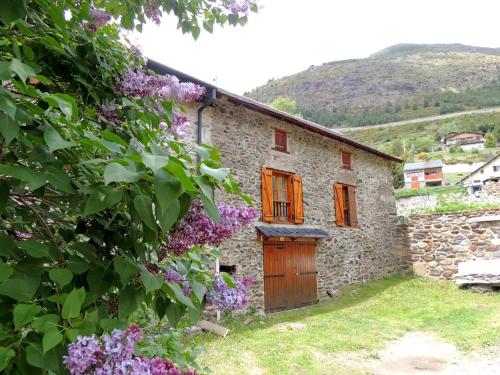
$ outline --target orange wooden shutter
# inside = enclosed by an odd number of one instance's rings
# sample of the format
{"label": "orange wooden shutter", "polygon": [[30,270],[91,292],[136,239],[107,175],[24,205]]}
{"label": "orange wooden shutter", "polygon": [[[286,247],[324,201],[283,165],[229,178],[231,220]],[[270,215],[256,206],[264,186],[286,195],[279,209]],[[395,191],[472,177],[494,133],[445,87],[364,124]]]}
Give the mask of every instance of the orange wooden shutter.
{"label": "orange wooden shutter", "polygon": [[274,222],[273,203],[273,180],[272,171],[263,167],[262,172],[262,215],[263,221],[268,222]]}
{"label": "orange wooden shutter", "polygon": [[358,227],[357,210],[356,200],[355,187],[351,186],[348,186],[349,210],[351,223],[350,223],[352,227]]}
{"label": "orange wooden shutter", "polygon": [[343,187],[342,184],[335,184],[334,187],[334,198],[335,202],[336,218],[336,222],[337,226],[345,226],[344,207]]}
{"label": "orange wooden shutter", "polygon": [[302,181],[300,176],[294,175],[293,178],[293,201],[294,219],[294,223],[298,224],[302,224],[304,221],[303,200]]}

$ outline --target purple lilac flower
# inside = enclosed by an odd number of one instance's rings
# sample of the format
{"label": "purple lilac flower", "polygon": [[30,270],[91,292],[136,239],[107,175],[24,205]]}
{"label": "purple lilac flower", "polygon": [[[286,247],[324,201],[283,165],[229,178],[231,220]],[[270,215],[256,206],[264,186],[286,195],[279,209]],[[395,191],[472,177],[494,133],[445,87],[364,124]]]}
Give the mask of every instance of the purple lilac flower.
{"label": "purple lilac flower", "polygon": [[142,71],[135,72],[129,70],[118,85],[117,89],[124,95],[128,96],[141,98],[150,97],[156,97],[164,100],[173,99],[179,102],[186,102],[198,100],[202,98],[206,91],[205,87],[189,82],[180,82],[178,78],[172,75],[158,76],[150,75]]}
{"label": "purple lilac flower", "polygon": [[180,282],[183,280],[181,275],[174,271],[170,271],[170,270],[164,273],[163,277],[166,282]]}
{"label": "purple lilac flower", "polygon": [[157,25],[159,25],[161,21],[161,16],[162,14],[159,6],[150,1],[144,6],[144,12],[147,18],[151,20]]}
{"label": "purple lilac flower", "polygon": [[252,3],[254,3],[253,1],[249,0],[229,0],[223,3],[223,7],[230,11],[231,13],[236,14],[242,13],[245,14],[247,13]]}
{"label": "purple lilac flower", "polygon": [[219,204],[220,220],[217,224],[210,219],[205,212],[200,201],[194,200],[188,212],[179,224],[169,233],[167,249],[181,255],[188,249],[193,246],[214,245],[218,245],[223,241],[231,237],[236,231],[249,224],[258,216],[257,210],[251,207],[245,206],[240,208],[232,207],[224,203]]}
{"label": "purple lilac flower", "polygon": [[229,287],[223,278],[219,277],[214,280],[213,288],[207,293],[207,302],[215,306],[218,310],[225,311],[231,311],[243,309],[248,303],[248,289],[254,282],[249,278],[244,278],[240,280],[235,279],[236,288]]}
{"label": "purple lilac flower", "polygon": [[[143,332],[137,325],[133,324],[126,330],[115,330],[109,335],[104,335],[99,339],[94,336],[79,336],[76,341],[68,346],[68,355],[63,357],[63,361],[72,375],[94,374],[99,375],[122,374],[139,375],[139,374],[162,375],[181,375],[182,373],[171,361],[166,360],[156,357],[149,359],[143,356],[139,356],[135,355],[134,350],[136,343],[143,339]],[[189,370],[183,373],[185,374],[197,374]]]}
{"label": "purple lilac flower", "polygon": [[18,239],[23,240],[25,240],[32,239],[33,235],[32,233],[17,231],[15,231],[15,233]]}
{"label": "purple lilac flower", "polygon": [[187,116],[176,113],[174,113],[173,120],[171,127],[169,127],[167,123],[163,122],[160,123],[160,128],[164,131],[172,134],[181,139],[186,137],[191,127],[191,123],[189,121]]}
{"label": "purple lilac flower", "polygon": [[120,124],[121,120],[118,114],[118,110],[117,106],[113,105],[101,105],[96,108],[96,111],[98,115],[98,116],[108,122],[115,124]]}
{"label": "purple lilac flower", "polygon": [[96,9],[91,9],[90,11],[90,15],[93,21],[93,25],[97,28],[101,27],[109,22],[112,18],[110,14],[104,11]]}

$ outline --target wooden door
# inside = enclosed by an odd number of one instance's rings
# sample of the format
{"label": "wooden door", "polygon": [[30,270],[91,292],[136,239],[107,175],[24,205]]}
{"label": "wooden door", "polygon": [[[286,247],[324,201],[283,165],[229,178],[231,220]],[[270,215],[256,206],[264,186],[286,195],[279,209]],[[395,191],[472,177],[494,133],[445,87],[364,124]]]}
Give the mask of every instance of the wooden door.
{"label": "wooden door", "polygon": [[411,178],[411,188],[418,189],[420,186],[420,184],[418,180],[418,175],[412,175]]}
{"label": "wooden door", "polygon": [[296,308],[312,304],[317,302],[317,275],[315,246],[314,242],[301,242],[291,241],[275,242],[269,241],[264,243],[264,288],[265,310],[269,312],[274,311]]}

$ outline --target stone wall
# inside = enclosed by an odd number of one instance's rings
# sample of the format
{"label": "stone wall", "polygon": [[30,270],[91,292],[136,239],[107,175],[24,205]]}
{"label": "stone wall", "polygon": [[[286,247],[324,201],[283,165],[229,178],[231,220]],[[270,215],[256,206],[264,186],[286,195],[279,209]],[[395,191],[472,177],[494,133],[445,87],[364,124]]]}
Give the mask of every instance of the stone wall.
{"label": "stone wall", "polygon": [[465,213],[455,213],[409,216],[407,227],[409,246],[409,254],[415,274],[430,276],[442,279],[451,279],[452,275],[457,272],[457,263],[470,260],[500,258],[500,209],[482,210]]}
{"label": "stone wall", "polygon": [[[318,290],[320,298],[326,297],[328,292],[343,284],[364,281],[400,270],[402,259],[401,231],[395,227],[396,213],[390,164],[388,160],[359,149],[311,132],[233,104],[222,99],[217,101],[217,106],[204,111],[203,142],[216,146],[220,151],[224,166],[229,168],[244,192],[252,198],[257,209],[261,210],[261,168],[268,167],[293,173],[302,176],[305,221],[304,226],[319,227],[327,230],[334,236],[319,242],[317,246]],[[223,255],[221,264],[236,265],[236,276],[249,275],[257,281],[251,299],[255,307],[263,307],[263,244],[258,241],[255,228],[251,227],[240,232],[232,239],[221,246]],[[335,182],[345,183],[357,186],[356,192],[359,228],[337,227],[335,223],[335,210],[332,190]],[[288,132],[289,154],[273,150],[273,127]],[[352,152],[353,170],[341,169],[341,150]],[[232,200],[236,204],[242,204],[239,200],[217,191],[217,200]],[[194,110],[191,114],[194,123]]]}

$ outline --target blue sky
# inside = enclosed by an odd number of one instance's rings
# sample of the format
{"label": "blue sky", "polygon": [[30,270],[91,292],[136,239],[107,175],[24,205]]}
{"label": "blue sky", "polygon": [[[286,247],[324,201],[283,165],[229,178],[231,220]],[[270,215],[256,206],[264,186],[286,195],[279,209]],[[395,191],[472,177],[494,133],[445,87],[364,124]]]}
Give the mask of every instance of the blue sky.
{"label": "blue sky", "polygon": [[385,47],[398,43],[459,43],[490,47],[500,47],[500,2],[493,0],[342,0],[260,0],[261,9],[258,14],[251,13],[246,27],[215,29],[213,34],[203,33],[197,41],[177,30],[174,18],[165,15],[161,26],[147,25],[143,33],[132,37],[141,47],[145,55],[187,73],[239,94],[265,83],[271,78],[277,78],[304,70],[310,66],[336,60],[365,57]]}

